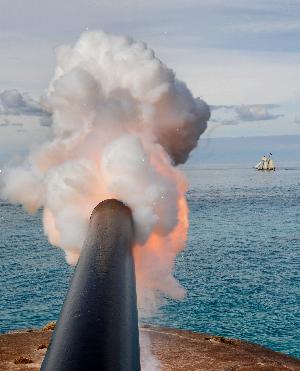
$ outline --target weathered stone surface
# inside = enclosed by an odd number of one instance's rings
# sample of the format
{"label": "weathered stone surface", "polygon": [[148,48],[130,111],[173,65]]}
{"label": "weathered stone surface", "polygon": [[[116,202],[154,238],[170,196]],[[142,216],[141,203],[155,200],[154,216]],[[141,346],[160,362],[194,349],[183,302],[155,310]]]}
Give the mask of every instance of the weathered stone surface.
{"label": "weathered stone surface", "polygon": [[[186,331],[167,328],[158,328],[149,327],[140,329],[142,332],[149,335],[152,341],[152,351],[161,362],[163,371],[175,370],[194,371],[208,370],[221,371],[245,370],[246,371],[275,371],[300,370],[300,360],[275,352],[257,345],[237,340]],[[0,335],[0,371],[21,370],[39,370],[41,363],[46,351],[46,348],[50,339],[52,331],[42,331],[32,330],[29,332],[17,332]]]}

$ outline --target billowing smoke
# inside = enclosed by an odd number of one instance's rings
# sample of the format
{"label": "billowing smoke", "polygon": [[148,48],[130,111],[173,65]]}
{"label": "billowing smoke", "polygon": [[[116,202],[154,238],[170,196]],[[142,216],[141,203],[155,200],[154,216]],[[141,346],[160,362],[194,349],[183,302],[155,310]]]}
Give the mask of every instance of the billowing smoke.
{"label": "billowing smoke", "polygon": [[42,101],[43,106],[52,116],[52,139],[36,146],[22,166],[7,170],[1,195],[13,202],[22,204],[27,211],[33,212],[42,207],[44,228],[51,244],[63,248],[70,264],[76,264],[84,240],[92,210],[101,201],[108,198],[117,198],[127,204],[133,211],[136,233],[135,259],[137,274],[139,304],[154,305],[158,295],[181,297],[184,292],[172,275],[175,256],[184,246],[188,225],[188,211],[185,199],[186,183],[184,176],[175,166],[186,161],[191,151],[206,128],[210,113],[206,103],[194,97],[183,82],[177,80],[173,71],[163,64],[146,45],[126,37],[110,35],[100,32],[84,32],[74,47],[62,46],[56,49],[57,63],[53,79]]}

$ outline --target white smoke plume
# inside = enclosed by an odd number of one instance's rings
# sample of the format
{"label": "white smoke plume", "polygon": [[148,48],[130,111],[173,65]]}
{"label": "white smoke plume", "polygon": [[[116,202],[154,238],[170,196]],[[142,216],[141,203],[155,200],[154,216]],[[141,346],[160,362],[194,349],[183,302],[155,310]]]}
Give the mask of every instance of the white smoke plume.
{"label": "white smoke plume", "polygon": [[145,330],[139,332],[140,354],[141,363],[142,369],[144,371],[156,371],[161,369],[161,364],[159,360],[153,355],[152,350],[151,340],[149,335]]}
{"label": "white smoke plume", "polygon": [[63,248],[69,264],[76,264],[84,240],[92,210],[101,201],[108,198],[116,198],[127,204],[133,211],[136,233],[136,245],[134,251],[137,276],[139,305],[154,306],[158,295],[180,297],[185,293],[172,275],[175,256],[184,246],[188,226],[187,209],[185,198],[186,184],[184,176],[174,165],[186,162],[191,151],[206,128],[210,113],[207,104],[199,98],[194,98],[184,83],[176,79],[174,72],[159,60],[153,51],[144,44],[125,37],[106,34],[102,32],[84,32],[74,47],[62,46],[56,49],[57,63],[54,76],[47,91],[42,99],[42,105],[52,116],[52,139],[35,147],[21,167],[7,169],[1,195],[15,203],[20,203],[31,213],[42,207],[44,228],[51,244]]}

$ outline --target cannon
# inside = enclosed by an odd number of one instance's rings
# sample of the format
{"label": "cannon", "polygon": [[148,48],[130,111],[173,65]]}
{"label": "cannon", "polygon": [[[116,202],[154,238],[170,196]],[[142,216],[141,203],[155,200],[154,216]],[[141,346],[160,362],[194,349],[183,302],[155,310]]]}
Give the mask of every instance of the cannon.
{"label": "cannon", "polygon": [[131,210],[120,201],[113,199],[109,199],[98,204],[91,214],[90,223],[86,239],[58,320],[52,339],[41,368],[42,371],[91,371],[95,370],[114,371],[140,371],[140,354],[135,275],[132,247],[134,236],[134,228]]}

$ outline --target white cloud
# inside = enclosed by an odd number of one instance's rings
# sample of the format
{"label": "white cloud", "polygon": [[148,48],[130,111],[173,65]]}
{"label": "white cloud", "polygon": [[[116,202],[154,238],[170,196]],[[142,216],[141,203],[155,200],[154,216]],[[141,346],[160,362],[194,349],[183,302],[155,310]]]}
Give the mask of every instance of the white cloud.
{"label": "white cloud", "polygon": [[21,94],[18,90],[15,89],[11,90],[5,90],[0,93],[0,115],[12,115],[16,116],[19,115],[40,116],[48,115],[41,107],[39,103],[34,100],[27,94]]}
{"label": "white cloud", "polygon": [[211,119],[209,122],[211,128],[220,130],[223,127],[238,126],[244,127],[250,124],[256,130],[266,122],[272,122],[272,127],[275,123],[276,126],[277,119],[283,116],[282,114],[269,112],[272,110],[278,109],[280,107],[278,105],[270,104],[256,104],[254,105],[234,105],[228,106],[224,105],[216,106],[211,106]]}
{"label": "white cloud", "polygon": [[278,105],[266,104],[257,104],[253,105],[244,105],[232,107],[237,115],[237,119],[241,121],[265,121],[274,120],[278,118],[284,116],[281,114],[274,114],[270,112],[270,110],[278,108]]}

